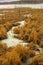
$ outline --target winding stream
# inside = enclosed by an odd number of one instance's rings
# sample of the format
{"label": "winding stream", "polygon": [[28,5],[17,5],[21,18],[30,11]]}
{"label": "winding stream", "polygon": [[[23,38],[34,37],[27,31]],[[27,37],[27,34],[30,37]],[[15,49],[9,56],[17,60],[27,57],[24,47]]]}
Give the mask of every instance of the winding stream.
{"label": "winding stream", "polygon": [[[8,38],[1,41],[2,42],[6,43],[8,47],[11,46],[16,46],[18,44],[23,44],[24,45],[28,43],[26,43],[22,40],[20,40],[14,37],[13,30],[15,27],[11,27],[13,28],[11,29],[7,32],[7,36]],[[25,21],[18,22],[22,25],[19,26],[23,26],[25,23]]]}

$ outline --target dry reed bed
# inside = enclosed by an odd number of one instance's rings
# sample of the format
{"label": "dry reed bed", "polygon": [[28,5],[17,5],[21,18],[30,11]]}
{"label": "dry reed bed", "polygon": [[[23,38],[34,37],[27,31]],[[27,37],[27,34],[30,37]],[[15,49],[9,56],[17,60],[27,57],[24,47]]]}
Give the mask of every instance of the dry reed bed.
{"label": "dry reed bed", "polygon": [[[16,25],[18,25],[16,22],[23,20],[26,20],[26,17],[23,16],[26,15],[30,14],[34,16],[35,18],[35,20],[42,21],[43,21],[43,9],[37,9],[25,8],[16,8],[12,9],[3,9],[1,10],[0,8],[0,15],[1,13],[6,15],[2,16],[0,16],[0,40],[3,39],[7,38],[7,31],[11,30],[9,29]],[[6,12],[7,10],[9,12]],[[3,12],[4,10],[5,12]],[[3,33],[2,34],[2,32],[3,32]]]}
{"label": "dry reed bed", "polygon": [[[33,49],[28,48],[32,46],[31,45],[27,47],[28,46],[24,46],[19,44],[15,47],[16,46],[10,47],[6,47],[8,46],[4,43],[1,43],[0,41],[0,65],[24,65],[22,64],[30,65],[43,65],[43,52],[39,54],[36,54],[34,50],[33,52]],[[27,61],[28,59],[28,63]]]}
{"label": "dry reed bed", "polygon": [[[25,15],[30,14],[31,12],[31,16],[29,17],[25,16],[27,17],[23,17],[23,19],[21,18],[23,20],[25,20],[26,24],[24,26],[16,28],[13,30],[14,34],[18,34],[17,35],[16,37],[20,39],[25,40],[27,42],[28,42],[26,46],[25,46],[18,44],[17,46],[11,47],[9,47],[5,44],[7,43],[1,43],[0,41],[0,65],[43,65],[43,10],[41,9],[33,9],[29,8],[31,9],[27,8],[21,9],[21,12],[19,13],[19,17],[22,12],[22,16]],[[12,25],[15,25],[15,19],[11,20],[12,19],[9,19],[14,17],[13,16],[15,15],[11,16],[11,18],[10,15],[12,14],[8,15],[9,14],[6,15],[6,19],[5,20],[1,20],[0,23],[0,40],[6,38],[7,33],[10,29],[10,28],[14,26]],[[17,16],[18,19],[16,21],[20,20],[19,19]],[[8,18],[7,17],[9,16],[10,18]],[[28,59],[28,63],[27,61]]]}

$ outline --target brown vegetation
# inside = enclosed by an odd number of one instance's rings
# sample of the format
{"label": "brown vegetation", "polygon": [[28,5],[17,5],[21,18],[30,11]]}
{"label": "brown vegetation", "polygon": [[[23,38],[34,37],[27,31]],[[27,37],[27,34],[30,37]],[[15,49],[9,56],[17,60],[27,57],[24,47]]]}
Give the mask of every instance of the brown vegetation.
{"label": "brown vegetation", "polygon": [[25,63],[28,58],[31,57],[35,56],[35,52],[29,49],[24,46],[20,45],[18,45],[15,47],[10,48],[11,50],[10,52],[8,47],[6,47],[6,44],[0,44],[0,52],[1,50],[0,54],[1,52],[0,59],[0,65],[22,65],[22,63]]}
{"label": "brown vegetation", "polygon": [[1,56],[6,53],[7,49],[8,49],[6,44],[4,42],[4,44],[0,42],[0,56]]}
{"label": "brown vegetation", "polygon": [[[24,26],[20,27],[14,29],[14,33],[18,35],[16,37],[20,39],[24,40],[30,43],[32,42],[35,43],[43,47],[43,25],[43,21],[40,21],[36,20],[38,21],[34,20],[36,18],[31,19],[33,18],[30,18],[30,22],[29,20],[28,22],[26,18],[26,24]],[[41,45],[41,44],[42,44],[42,45]]]}
{"label": "brown vegetation", "polygon": [[[21,45],[19,44],[16,46],[11,47],[7,47],[7,45],[3,43],[0,43],[0,65],[22,65],[26,63],[28,63],[30,65],[43,65],[43,53],[42,53],[38,55],[36,55],[34,51],[32,50],[34,49],[31,49],[26,46]],[[30,58],[31,60],[27,62],[27,60],[29,60]],[[30,46],[29,45],[29,47],[30,47]]]}
{"label": "brown vegetation", "polygon": [[43,65],[43,55],[39,55],[35,56],[32,60],[32,61],[31,65]]}
{"label": "brown vegetation", "polygon": [[[42,13],[43,13],[43,9],[31,9],[31,8],[14,8],[14,9],[2,9],[2,10],[0,9],[0,14],[4,14],[4,15],[0,16],[0,27],[5,27],[6,30],[9,31],[11,27],[16,25],[20,25],[17,23],[18,21],[25,20],[27,22],[27,21],[40,21],[40,22],[43,21],[43,14]],[[3,34],[1,34],[2,33],[2,31],[0,30],[0,35],[1,36],[0,39],[6,38],[7,37],[7,34],[6,31],[5,32],[3,32]],[[33,24],[33,23],[32,24],[30,23],[29,26],[31,26],[32,25],[33,26],[34,25],[35,26],[35,25],[39,25],[37,23],[36,24],[35,23]],[[27,15],[29,15],[29,14],[33,16],[30,17],[27,19]],[[35,33],[34,35],[36,34],[37,35],[37,32],[35,31],[34,33]],[[25,36],[27,36],[27,32]],[[21,37],[22,34],[21,35],[19,35]],[[25,16],[24,15],[25,15]],[[31,24],[31,25],[30,25]],[[34,24],[35,24],[35,25]],[[2,29],[3,30],[3,29]],[[40,30],[41,31],[41,30]],[[36,32],[36,33],[35,32]],[[42,32],[43,33],[43,32]],[[41,33],[40,33],[41,34]],[[22,39],[22,38],[21,39]]]}
{"label": "brown vegetation", "polygon": [[[7,47],[7,45],[3,43],[0,42],[0,65],[25,65],[26,62],[26,65],[43,65],[43,10],[41,9],[37,9],[25,8],[21,8],[19,9],[13,9],[14,12],[10,12],[10,9],[9,11],[8,9],[9,12],[6,13],[5,11],[5,16],[4,17],[6,16],[6,18],[1,18],[3,19],[0,18],[0,40],[7,38],[7,32],[14,26],[19,24],[16,22],[23,20],[25,20],[26,24],[24,26],[20,27],[18,25],[18,28],[14,28],[13,32],[15,32],[13,33],[18,35],[14,37],[16,37],[25,41],[28,42],[26,46],[20,45],[20,42],[17,46],[11,47]],[[29,17],[26,15],[31,14],[31,16]],[[37,54],[38,51],[39,54]],[[27,61],[28,59],[28,63]],[[25,15],[27,16],[24,16]]]}
{"label": "brown vegetation", "polygon": [[7,32],[6,28],[2,25],[0,25],[0,40],[3,39],[7,38]]}

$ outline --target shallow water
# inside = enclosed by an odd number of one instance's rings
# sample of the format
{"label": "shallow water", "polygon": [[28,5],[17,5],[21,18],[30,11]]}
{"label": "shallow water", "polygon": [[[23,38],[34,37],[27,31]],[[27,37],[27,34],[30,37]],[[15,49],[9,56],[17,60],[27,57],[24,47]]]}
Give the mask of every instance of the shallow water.
{"label": "shallow water", "polygon": [[[7,36],[8,38],[1,41],[2,42],[6,43],[8,47],[11,46],[16,46],[17,44],[21,44],[24,45],[28,43],[26,43],[22,40],[20,40],[16,38],[14,38],[13,29],[16,27],[12,27],[12,29],[11,29],[7,32]],[[25,21],[20,21],[22,22],[18,22],[22,24],[19,26],[23,26],[25,23]]]}
{"label": "shallow water", "polygon": [[0,5],[0,9],[6,8],[4,9],[9,8],[18,8],[27,7],[36,8],[43,9],[43,3],[41,4],[16,4],[4,5]]}

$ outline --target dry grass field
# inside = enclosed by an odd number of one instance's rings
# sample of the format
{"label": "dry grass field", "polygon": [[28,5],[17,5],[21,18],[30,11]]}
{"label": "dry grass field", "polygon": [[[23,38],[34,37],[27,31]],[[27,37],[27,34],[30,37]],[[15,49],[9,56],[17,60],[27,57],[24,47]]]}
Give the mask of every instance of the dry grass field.
{"label": "dry grass field", "polygon": [[[14,9],[0,9],[0,14],[4,14],[5,15],[0,15],[0,61],[0,65],[43,65],[43,9],[38,9],[24,8],[18,8],[20,9],[16,8]],[[13,36],[19,39],[23,40],[28,43],[27,44],[27,45],[24,46],[20,44],[20,43],[15,46],[9,47],[6,45],[7,44],[3,42],[2,44],[1,40],[8,38],[7,37],[7,32],[14,26],[18,26],[18,27],[13,29],[13,33],[17,35],[18,36]],[[25,25],[24,25],[20,27],[18,23],[20,21],[25,21]]]}

